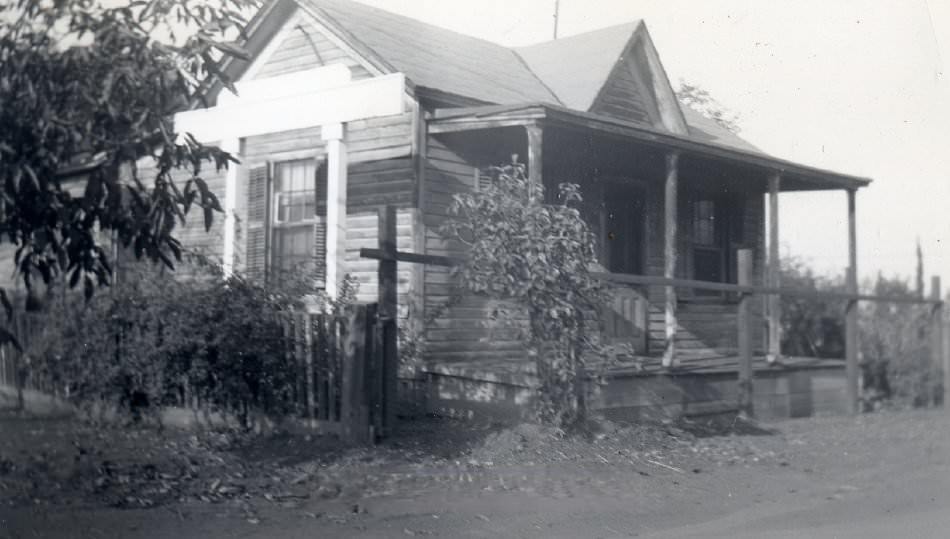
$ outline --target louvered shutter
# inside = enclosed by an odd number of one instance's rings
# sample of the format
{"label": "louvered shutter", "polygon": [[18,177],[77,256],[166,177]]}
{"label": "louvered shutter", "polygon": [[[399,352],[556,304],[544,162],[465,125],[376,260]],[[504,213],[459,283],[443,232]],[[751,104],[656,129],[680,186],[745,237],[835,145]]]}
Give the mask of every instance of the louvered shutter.
{"label": "louvered shutter", "polygon": [[268,266],[270,207],[271,182],[270,163],[253,168],[249,171],[248,190],[248,210],[246,264],[248,277],[254,280],[262,281],[266,278]]}
{"label": "louvered shutter", "polygon": [[317,218],[313,227],[313,236],[315,276],[318,281],[325,284],[326,280],[327,236],[327,205],[328,179],[326,159],[319,159],[316,167],[314,196],[315,194],[315,210]]}
{"label": "louvered shutter", "polygon": [[475,191],[480,192],[488,190],[494,182],[493,176],[491,170],[484,170],[474,166],[473,172],[474,170],[473,186]]}

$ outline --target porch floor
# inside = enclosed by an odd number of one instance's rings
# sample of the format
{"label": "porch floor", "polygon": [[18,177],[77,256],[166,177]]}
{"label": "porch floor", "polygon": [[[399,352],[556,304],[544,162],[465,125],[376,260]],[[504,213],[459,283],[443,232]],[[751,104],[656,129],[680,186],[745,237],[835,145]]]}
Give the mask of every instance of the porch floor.
{"label": "porch floor", "polygon": [[[653,356],[636,358],[632,360],[622,361],[608,369],[606,374],[607,378],[637,376],[715,375],[734,373],[738,372],[739,355],[724,354],[680,358],[678,367],[666,368],[662,366],[660,358]],[[529,387],[533,385],[531,381],[535,373],[534,363],[526,360],[515,361],[503,359],[480,359],[470,361],[432,362],[425,368],[425,372],[438,375]],[[845,364],[843,359],[828,359],[808,357],[782,357],[777,364],[769,364],[764,356],[755,356],[753,360],[753,368],[756,373],[779,373],[807,369],[828,369],[833,370],[844,369]]]}

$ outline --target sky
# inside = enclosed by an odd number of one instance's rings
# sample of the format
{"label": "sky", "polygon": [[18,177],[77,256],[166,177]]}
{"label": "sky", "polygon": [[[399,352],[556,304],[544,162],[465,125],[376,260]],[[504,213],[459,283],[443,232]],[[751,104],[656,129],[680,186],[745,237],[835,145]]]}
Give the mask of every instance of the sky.
{"label": "sky", "polygon": [[[912,277],[916,266],[915,254],[918,237],[923,250],[926,275],[942,274],[945,290],[950,288],[950,39],[950,0],[560,0],[559,36],[566,36],[643,18],[674,88],[682,79],[705,88],[723,106],[739,115],[741,136],[768,153],[805,164],[875,179],[871,186],[857,196],[858,266],[862,280],[878,275]],[[523,45],[551,39],[555,0],[361,0],[366,3],[464,33],[508,45]],[[841,275],[847,264],[847,206],[843,191],[780,195],[780,247],[783,254],[800,257],[822,274]]]}

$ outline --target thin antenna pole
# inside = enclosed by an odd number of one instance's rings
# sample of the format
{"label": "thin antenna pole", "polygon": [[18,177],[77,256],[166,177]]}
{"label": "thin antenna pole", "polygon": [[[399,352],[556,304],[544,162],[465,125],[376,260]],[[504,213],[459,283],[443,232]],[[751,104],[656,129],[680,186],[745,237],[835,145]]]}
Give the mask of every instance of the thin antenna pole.
{"label": "thin antenna pole", "polygon": [[555,0],[554,7],[554,13],[553,18],[554,20],[553,39],[557,40],[558,34],[559,8],[560,0]]}

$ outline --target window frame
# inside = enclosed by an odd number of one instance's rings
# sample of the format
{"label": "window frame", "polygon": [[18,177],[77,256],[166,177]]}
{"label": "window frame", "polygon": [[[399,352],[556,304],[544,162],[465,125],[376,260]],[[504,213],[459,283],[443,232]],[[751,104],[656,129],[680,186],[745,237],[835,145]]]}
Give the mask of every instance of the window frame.
{"label": "window frame", "polygon": [[[302,228],[306,228],[310,233],[310,248],[314,250],[313,241],[314,236],[313,230],[316,225],[327,225],[326,211],[328,200],[314,201],[314,213],[296,221],[279,221],[281,194],[300,192],[292,191],[283,192],[278,189],[280,181],[278,174],[280,166],[300,162],[310,162],[315,163],[314,176],[314,182],[321,169],[327,167],[327,156],[322,154],[310,152],[306,154],[289,154],[269,162],[271,179],[269,187],[270,207],[270,215],[267,224],[267,235],[270,248],[266,258],[272,274],[276,277],[282,267],[280,262],[281,256],[279,248],[279,236],[281,232]],[[313,183],[309,192],[316,198],[316,185]],[[317,287],[321,288],[325,283],[318,279]],[[310,257],[315,258],[312,253]]]}

